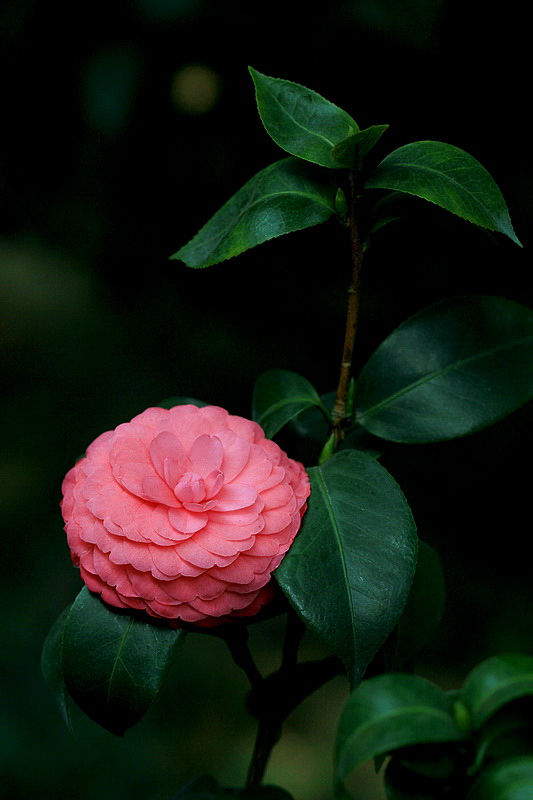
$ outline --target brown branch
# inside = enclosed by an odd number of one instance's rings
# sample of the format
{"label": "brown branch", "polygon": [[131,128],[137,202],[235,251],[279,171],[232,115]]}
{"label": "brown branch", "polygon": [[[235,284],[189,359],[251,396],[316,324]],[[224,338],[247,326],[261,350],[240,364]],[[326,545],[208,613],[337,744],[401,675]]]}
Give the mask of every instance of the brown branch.
{"label": "brown branch", "polygon": [[354,344],[357,329],[360,295],[360,276],[363,254],[363,249],[359,233],[357,218],[357,201],[356,176],[355,172],[350,172],[350,194],[347,224],[350,236],[352,261],[353,266],[351,280],[348,289],[348,301],[345,334],[339,380],[334,407],[332,412],[333,422],[332,428],[336,447],[345,435],[342,426],[347,414],[347,400],[352,367]]}

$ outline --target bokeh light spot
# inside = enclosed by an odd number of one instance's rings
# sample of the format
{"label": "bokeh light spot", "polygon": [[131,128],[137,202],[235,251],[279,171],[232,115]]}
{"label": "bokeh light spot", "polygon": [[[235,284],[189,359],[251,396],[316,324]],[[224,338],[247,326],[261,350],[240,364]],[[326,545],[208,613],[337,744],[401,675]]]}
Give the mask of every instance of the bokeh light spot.
{"label": "bokeh light spot", "polygon": [[202,114],[211,111],[219,98],[220,84],[219,76],[214,70],[205,65],[199,64],[190,64],[179,69],[173,77],[171,85],[171,95],[172,103],[178,111],[190,114]]}

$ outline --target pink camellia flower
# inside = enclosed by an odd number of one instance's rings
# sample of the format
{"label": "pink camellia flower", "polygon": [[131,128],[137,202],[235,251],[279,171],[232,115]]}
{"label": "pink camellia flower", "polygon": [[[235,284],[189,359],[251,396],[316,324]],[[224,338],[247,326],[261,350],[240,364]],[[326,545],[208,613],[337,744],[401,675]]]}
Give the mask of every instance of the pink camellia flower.
{"label": "pink camellia flower", "polygon": [[62,512],[71,556],[88,588],[114,607],[144,610],[155,617],[207,626],[227,622],[231,617],[253,615],[272,598],[271,574],[279,565],[299,529],[310,491],[309,479],[302,465],[289,458],[273,441],[267,439],[259,425],[214,406],[182,405],[171,409],[149,408],[129,422],[99,436],[63,480]]}

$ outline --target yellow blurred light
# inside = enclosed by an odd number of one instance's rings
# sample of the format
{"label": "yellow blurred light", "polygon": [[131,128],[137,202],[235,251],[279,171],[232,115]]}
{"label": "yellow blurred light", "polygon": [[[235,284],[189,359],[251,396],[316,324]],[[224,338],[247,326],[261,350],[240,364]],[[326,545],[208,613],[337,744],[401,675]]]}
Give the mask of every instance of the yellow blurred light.
{"label": "yellow blurred light", "polygon": [[213,69],[201,64],[190,64],[179,69],[173,77],[171,85],[171,95],[172,103],[178,111],[193,114],[201,114],[211,111],[218,99],[220,84],[218,75]]}

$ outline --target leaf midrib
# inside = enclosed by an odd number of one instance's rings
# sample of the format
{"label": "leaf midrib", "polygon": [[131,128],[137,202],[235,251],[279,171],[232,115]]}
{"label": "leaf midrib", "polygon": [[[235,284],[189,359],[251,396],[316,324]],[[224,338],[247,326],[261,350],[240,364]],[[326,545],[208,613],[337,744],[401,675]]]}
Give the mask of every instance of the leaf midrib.
{"label": "leaf midrib", "polygon": [[304,131],[311,137],[315,137],[322,140],[328,144],[332,148],[336,142],[331,141],[323,135],[316,132],[312,131],[296,120],[286,109],[281,103],[275,94],[271,91],[268,85],[265,89],[270,95],[283,112],[296,126],[300,128]]}
{"label": "leaf midrib", "polygon": [[[500,214],[497,214],[480,200],[478,195],[448,174],[437,169],[417,163],[402,162],[401,165],[388,166],[388,169],[406,168],[415,172],[427,172],[432,178],[436,177],[442,181],[447,182],[462,194],[470,198],[479,214],[480,210],[484,216],[488,214],[491,219],[500,219]],[[402,187],[402,191],[420,197],[420,194],[408,188]],[[422,195],[423,199],[427,199],[436,204],[442,206],[442,203],[433,200]],[[462,217],[464,216],[459,211],[454,211],[446,206],[445,208]],[[391,186],[383,186],[383,188],[396,189],[398,187]],[[463,166],[459,169],[465,169]]]}
{"label": "leaf midrib", "polygon": [[305,406],[313,406],[320,407],[321,405],[319,401],[313,399],[308,396],[293,396],[289,398],[280,400],[268,407],[259,417],[257,421],[261,425],[264,420],[279,410],[289,405],[297,404],[301,404]]}
{"label": "leaf midrib", "polygon": [[359,419],[366,417],[372,416],[383,408],[393,403],[401,397],[423,385],[453,370],[462,368],[472,362],[483,359],[533,340],[533,334],[491,349],[462,360],[439,370],[436,370],[429,374],[410,384],[367,409],[357,415]]}
{"label": "leaf midrib", "polygon": [[[285,190],[264,194],[244,207],[242,211],[234,218],[232,222],[225,226],[219,233],[215,234],[208,238],[203,236],[196,246],[191,241],[190,245],[186,245],[183,249],[190,248],[189,252],[204,248],[217,240],[219,244],[236,226],[240,221],[244,215],[261,202],[272,197],[277,197],[285,195],[298,196],[312,200],[317,204],[323,206],[328,209],[333,213],[334,209],[317,194],[310,193],[293,190]],[[201,232],[199,232],[198,237],[200,237]]]}
{"label": "leaf midrib", "polygon": [[350,588],[350,584],[348,578],[348,572],[340,534],[327,484],[324,479],[322,473],[321,468],[317,466],[315,474],[318,476],[319,488],[320,488],[338,547],[338,551],[341,563],[348,601],[351,623],[351,638],[353,643],[354,653],[356,645],[356,638],[354,634],[355,628],[355,613],[353,597]]}
{"label": "leaf midrib", "polygon": [[[120,644],[118,648],[118,651],[114,660],[112,669],[107,682],[106,698],[108,705],[111,705],[111,696],[114,677],[119,663],[122,663],[121,658],[121,654],[130,631],[133,624],[133,620],[129,619],[126,628],[120,639]],[[128,670],[126,670],[129,676],[131,677]]]}

